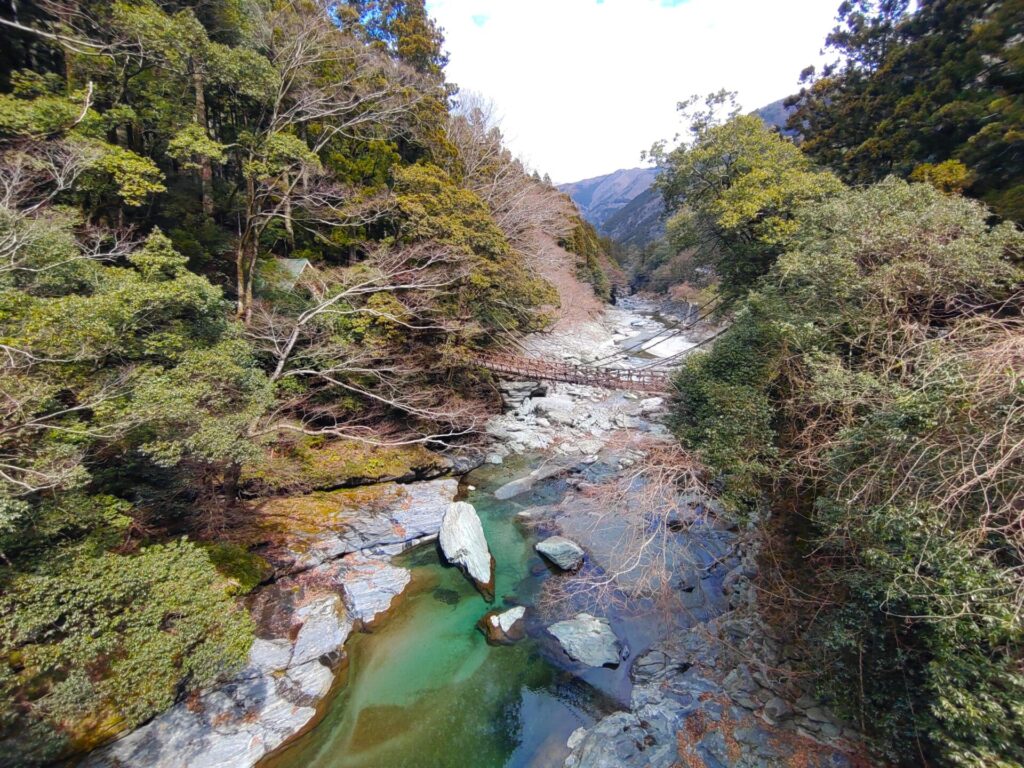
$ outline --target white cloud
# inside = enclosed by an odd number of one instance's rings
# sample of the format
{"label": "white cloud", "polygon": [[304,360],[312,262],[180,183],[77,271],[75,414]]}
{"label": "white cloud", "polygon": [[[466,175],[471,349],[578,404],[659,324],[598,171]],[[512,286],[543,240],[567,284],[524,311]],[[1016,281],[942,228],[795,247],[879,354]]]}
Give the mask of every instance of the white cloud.
{"label": "white cloud", "polygon": [[639,153],[657,139],[670,138],[682,128],[674,107],[683,98],[724,88],[737,91],[745,109],[754,109],[796,91],[799,72],[808,64],[817,63],[826,33],[833,27],[837,0],[561,0],[431,0],[427,8],[444,29],[450,60],[447,77],[461,87],[480,92],[495,101],[503,118],[502,128],[512,149],[534,167],[562,183],[639,165]]}

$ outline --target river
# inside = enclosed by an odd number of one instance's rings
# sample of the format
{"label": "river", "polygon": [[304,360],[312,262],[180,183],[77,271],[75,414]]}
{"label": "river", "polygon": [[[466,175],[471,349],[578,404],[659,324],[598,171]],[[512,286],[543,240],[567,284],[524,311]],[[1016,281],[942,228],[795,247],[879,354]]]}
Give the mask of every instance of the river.
{"label": "river", "polygon": [[[460,571],[444,564],[436,543],[423,545],[396,558],[395,564],[411,569],[412,581],[391,612],[369,632],[354,636],[347,645],[348,668],[317,726],[265,763],[266,768],[437,768],[473,766],[479,768],[560,766],[569,751],[565,744],[573,731],[629,704],[628,662],[615,669],[583,667],[570,661],[547,632],[535,603],[547,578],[570,578],[542,560],[532,546],[546,530],[526,525],[518,511],[557,504],[570,489],[564,479],[550,479],[509,501],[498,501],[493,492],[498,486],[526,474],[545,458],[541,453],[510,459],[500,466],[483,466],[463,478],[460,496],[477,508],[495,563],[495,604],[489,605]],[[490,646],[475,625],[488,609],[527,605],[528,638],[513,646]],[[604,611],[619,638],[631,649],[644,649],[664,628],[658,613],[621,607]],[[654,335],[658,325],[647,321],[620,336],[623,345]],[[612,470],[597,463],[586,470],[591,475]],[[629,328],[628,315],[619,326]]]}

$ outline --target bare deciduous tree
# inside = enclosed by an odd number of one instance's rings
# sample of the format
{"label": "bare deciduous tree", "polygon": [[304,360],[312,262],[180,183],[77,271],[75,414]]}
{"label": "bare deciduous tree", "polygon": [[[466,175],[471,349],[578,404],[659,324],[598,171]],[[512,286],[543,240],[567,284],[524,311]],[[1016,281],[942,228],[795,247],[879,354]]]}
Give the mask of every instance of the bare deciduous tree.
{"label": "bare deciduous tree", "polygon": [[422,90],[414,87],[419,77],[414,71],[365,46],[338,29],[318,7],[290,6],[261,17],[263,24],[257,32],[268,49],[278,82],[262,124],[250,128],[250,139],[239,149],[244,184],[235,253],[238,315],[248,322],[252,316],[254,276],[262,237],[270,223],[280,220],[288,231],[303,224],[318,236],[322,226],[349,226],[370,221],[386,209],[386,201],[355,205],[352,192],[331,181],[320,166],[320,155],[334,139],[396,134],[422,97]]}
{"label": "bare deciduous tree", "polygon": [[462,92],[456,109],[449,120],[448,131],[449,140],[457,147],[465,185],[485,201],[499,227],[516,250],[535,261],[540,257],[546,239],[560,240],[571,232],[573,208],[567,197],[553,188],[531,177],[525,165],[505,148],[494,104],[471,92]]}
{"label": "bare deciduous tree", "polygon": [[713,566],[715,559],[700,551],[700,537],[679,538],[693,527],[709,523],[712,494],[705,482],[705,470],[697,460],[674,442],[628,434],[611,445],[613,451],[627,458],[630,465],[603,483],[582,486],[573,501],[573,510],[583,510],[586,520],[578,524],[595,546],[592,565],[574,576],[546,582],[545,602],[580,601],[596,606],[617,602],[652,601],[657,604],[675,607],[678,601],[681,575],[701,572]]}
{"label": "bare deciduous tree", "polygon": [[[273,410],[252,427],[254,435],[290,431],[388,444],[435,442],[474,433],[486,417],[478,403],[461,400],[443,389],[421,381],[437,362],[398,353],[391,344],[353,343],[338,330],[355,323],[380,322],[408,336],[434,335],[440,340],[453,329],[435,308],[437,303],[465,274],[458,253],[429,243],[394,249],[381,248],[356,267],[319,272],[306,279],[301,287],[310,297],[297,312],[258,302],[247,332],[255,347],[270,359],[272,382],[296,381],[294,394],[281,397]],[[380,418],[390,413],[400,413],[409,429],[389,436],[381,434]],[[355,410],[349,404],[354,397],[361,405]]]}

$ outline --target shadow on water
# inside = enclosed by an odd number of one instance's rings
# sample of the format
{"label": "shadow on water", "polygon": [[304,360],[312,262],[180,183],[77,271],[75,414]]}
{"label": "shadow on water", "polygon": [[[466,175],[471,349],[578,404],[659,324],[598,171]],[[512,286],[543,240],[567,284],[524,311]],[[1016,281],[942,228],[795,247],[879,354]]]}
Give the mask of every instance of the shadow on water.
{"label": "shadow on water", "polygon": [[[527,639],[511,647],[489,647],[474,625],[491,608],[459,570],[442,565],[434,543],[401,555],[395,563],[411,569],[414,576],[398,610],[368,633],[354,636],[347,645],[349,664],[347,682],[329,704],[320,724],[266,764],[264,768],[479,768],[560,766],[568,751],[564,744],[572,731],[622,707],[628,701],[629,683],[626,663],[618,669],[583,669],[571,664],[534,616]],[[470,479],[481,488],[466,495],[480,515],[496,565],[496,608],[515,604],[532,605],[545,579],[552,577],[533,550],[533,535],[515,521],[515,512],[524,506],[555,503],[565,491],[564,483],[549,480],[529,496],[506,502],[494,500],[493,489],[529,470],[527,464],[477,470]],[[635,650],[643,640],[622,616],[615,627]]]}

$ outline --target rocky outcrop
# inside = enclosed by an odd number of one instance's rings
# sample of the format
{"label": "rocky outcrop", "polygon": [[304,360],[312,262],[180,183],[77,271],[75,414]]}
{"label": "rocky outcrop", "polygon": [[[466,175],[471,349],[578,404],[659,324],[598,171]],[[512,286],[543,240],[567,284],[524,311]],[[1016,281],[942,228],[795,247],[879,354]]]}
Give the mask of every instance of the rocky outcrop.
{"label": "rocky outcrop", "polygon": [[718,582],[728,598],[727,607],[682,634],[675,635],[638,656],[630,669],[633,685],[629,710],[608,716],[582,734],[574,732],[565,768],[666,768],[677,765],[712,768],[729,765],[741,768],[842,768],[866,763],[853,757],[859,735],[842,725],[826,708],[806,694],[793,701],[792,675],[775,676],[788,663],[780,644],[756,612],[756,590],[749,581],[756,573],[756,543],[745,539],[725,578]]}
{"label": "rocky outcrop", "polygon": [[572,751],[564,764],[566,768],[664,768],[679,765],[707,768],[734,766],[738,768],[792,768],[810,766],[817,768],[844,768],[855,764],[847,751],[816,741],[798,732],[778,729],[746,707],[738,706],[723,689],[720,669],[724,649],[716,640],[712,623],[710,637],[706,626],[693,629],[668,645],[654,648],[637,658],[631,670],[634,681],[629,711],[613,713],[582,734],[575,732],[569,746]]}
{"label": "rocky outcrop", "polygon": [[245,526],[235,534],[273,565],[277,576],[293,575],[341,557],[358,552],[389,556],[437,536],[445,511],[458,491],[458,480],[446,478],[419,483],[407,484],[387,483],[376,486],[250,501]]}
{"label": "rocky outcrop", "polygon": [[258,633],[244,669],[220,685],[162,713],[141,728],[89,755],[84,765],[94,768],[248,768],[302,730],[316,716],[316,705],[330,690],[337,666],[344,658],[343,646],[353,629],[369,624],[386,611],[411,580],[410,571],[390,565],[390,556],[438,535],[446,512],[459,487],[453,478],[406,485],[395,484],[250,502],[252,515],[238,535],[274,565],[274,579],[249,598]]}
{"label": "rocky outcrop", "polygon": [[571,619],[558,622],[548,627],[548,632],[555,636],[567,654],[573,659],[593,667],[617,666],[621,661],[622,648],[607,619],[595,617],[586,613],[580,613]]}
{"label": "rocky outcrop", "polygon": [[490,611],[479,620],[478,626],[484,634],[489,644],[496,645],[509,645],[519,641],[525,637],[524,618],[527,608],[518,606],[507,610]]}
{"label": "rocky outcrop", "polygon": [[459,566],[470,578],[488,601],[494,601],[494,560],[490,553],[479,517],[472,505],[465,502],[452,502],[444,515],[440,529],[439,540],[442,552],[449,563]]}
{"label": "rocky outcrop", "polygon": [[570,571],[576,570],[582,565],[585,554],[582,548],[573,541],[562,536],[552,536],[535,544],[535,550],[563,570]]}
{"label": "rocky outcrop", "polygon": [[226,766],[251,766],[305,726],[316,715],[315,703],[329,692],[334,676],[333,668],[341,657],[340,650],[353,627],[337,594],[317,597],[293,611],[290,630],[294,637],[257,638],[250,650],[247,666],[226,684],[200,695],[196,701],[181,702],[122,739],[89,755],[83,765],[89,768],[121,768],[127,766],[174,768],[222,768]]}
{"label": "rocky outcrop", "polygon": [[391,606],[393,599],[404,591],[411,578],[409,570],[392,566],[386,558],[366,556],[363,552],[343,558],[346,568],[343,578],[343,584],[345,603],[352,619],[361,622],[363,626],[369,625],[377,616],[387,611]]}
{"label": "rocky outcrop", "polygon": [[296,494],[397,481],[405,483],[435,478],[453,471],[457,473],[452,461],[418,444],[403,446],[376,446],[352,440],[333,440],[322,444],[313,438],[304,438],[293,444],[275,444],[257,459],[244,465],[241,470],[240,487],[245,495],[263,497],[281,494]]}

